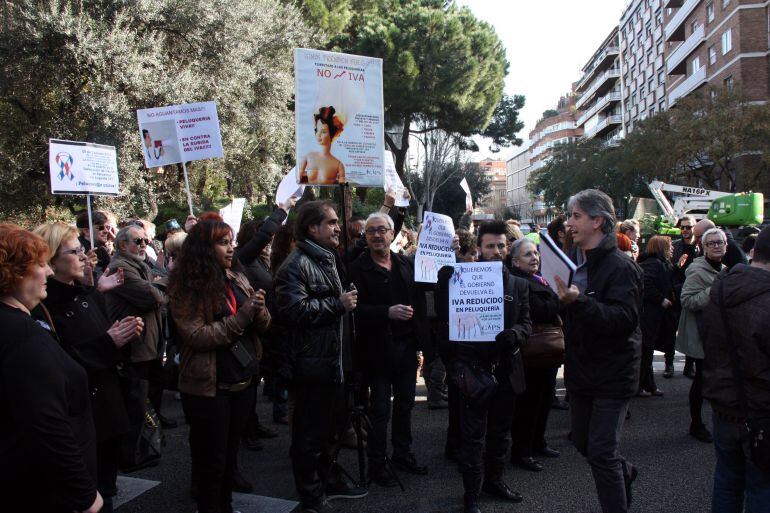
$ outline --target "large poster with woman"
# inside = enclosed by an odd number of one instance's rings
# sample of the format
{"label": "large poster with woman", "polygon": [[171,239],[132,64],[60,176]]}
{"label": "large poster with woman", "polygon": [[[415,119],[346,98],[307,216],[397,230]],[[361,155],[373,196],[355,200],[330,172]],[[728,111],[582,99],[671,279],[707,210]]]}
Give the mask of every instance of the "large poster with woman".
{"label": "large poster with woman", "polygon": [[329,185],[348,183],[352,185],[381,187],[383,183],[384,120],[381,59],[308,49],[295,49],[296,125],[297,175],[299,183],[315,185]]}

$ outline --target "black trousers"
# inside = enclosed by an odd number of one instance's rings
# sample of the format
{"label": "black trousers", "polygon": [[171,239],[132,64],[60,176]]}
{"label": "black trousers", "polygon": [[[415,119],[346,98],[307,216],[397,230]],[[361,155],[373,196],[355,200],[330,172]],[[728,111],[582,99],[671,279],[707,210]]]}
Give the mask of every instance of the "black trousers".
{"label": "black trousers", "polygon": [[654,342],[645,340],[642,345],[640,376],[640,382],[639,391],[644,390],[651,393],[657,389],[653,368],[653,362],[655,346]]}
{"label": "black trousers", "polygon": [[511,428],[516,401],[516,396],[507,377],[498,377],[499,384],[496,393],[483,408],[469,403],[467,399],[459,394],[460,446],[458,457],[459,466],[463,476],[481,477],[482,473],[487,480],[501,479],[503,473],[506,455],[509,449]]}
{"label": "black trousers", "polygon": [[692,382],[689,394],[689,406],[692,424],[703,424],[702,415],[703,400],[702,391],[703,375],[702,377],[703,365],[703,359],[692,358],[694,364],[695,376]]}
{"label": "black trousers", "polygon": [[547,422],[551,407],[558,368],[549,368],[545,369],[525,367],[526,391],[516,397],[516,414],[513,419],[512,430],[512,446],[511,453],[512,457],[530,457],[534,455],[534,450],[546,447],[545,433]]}
{"label": "black trousers", "polygon": [[291,431],[292,440],[290,452],[296,489],[303,507],[311,507],[318,504],[323,499],[327,474],[331,469],[332,458],[335,446],[340,434],[345,427],[347,416],[344,384],[305,385],[296,383],[291,393],[294,404]]}
{"label": "black trousers", "polygon": [[448,419],[447,436],[445,448],[446,455],[457,455],[461,444],[460,429],[460,403],[459,390],[452,380],[447,375],[448,411]]}
{"label": "black trousers", "polygon": [[101,511],[104,513],[110,513],[113,511],[112,504],[112,499],[117,493],[117,488],[116,483],[118,468],[118,457],[121,441],[121,437],[120,436],[102,441],[97,444],[97,488],[104,500],[104,505]]}
{"label": "black trousers", "polygon": [[218,389],[215,397],[207,397],[182,394],[182,406],[190,427],[189,436],[193,472],[196,476],[197,488],[197,507],[199,513],[232,513],[232,489],[237,453],[255,391],[255,387],[250,386],[238,393]]}
{"label": "black trousers", "polygon": [[380,464],[386,456],[387,436],[388,423],[392,415],[391,438],[394,456],[403,456],[410,452],[412,443],[411,420],[415,399],[417,361],[415,357],[417,346],[410,344],[402,349],[396,369],[386,372],[367,372],[367,379],[370,389],[370,402],[368,414],[372,426],[367,438],[367,450],[370,466]]}

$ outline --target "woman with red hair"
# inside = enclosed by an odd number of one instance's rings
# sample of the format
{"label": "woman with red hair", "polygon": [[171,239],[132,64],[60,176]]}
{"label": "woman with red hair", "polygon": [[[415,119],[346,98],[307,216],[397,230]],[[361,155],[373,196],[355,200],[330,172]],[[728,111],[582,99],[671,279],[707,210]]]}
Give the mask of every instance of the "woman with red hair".
{"label": "woman with red hair", "polygon": [[86,372],[62,349],[50,333],[50,326],[35,321],[29,313],[47,296],[46,279],[53,274],[48,264],[50,249],[42,238],[14,225],[0,224],[0,325],[3,329],[0,339],[0,469],[0,495],[5,511],[63,512],[82,511],[96,513],[104,504],[96,486],[96,471],[95,434]]}
{"label": "woman with red hair", "polygon": [[238,447],[246,425],[250,407],[254,401],[255,388],[252,384],[262,352],[258,335],[269,328],[270,316],[265,306],[264,290],[254,291],[234,256],[232,228],[220,220],[202,218],[188,233],[170,277],[168,289],[172,316],[179,332],[181,344],[179,375],[179,389],[182,395],[182,406],[190,427],[189,440],[192,458],[193,482],[199,513],[230,513]]}

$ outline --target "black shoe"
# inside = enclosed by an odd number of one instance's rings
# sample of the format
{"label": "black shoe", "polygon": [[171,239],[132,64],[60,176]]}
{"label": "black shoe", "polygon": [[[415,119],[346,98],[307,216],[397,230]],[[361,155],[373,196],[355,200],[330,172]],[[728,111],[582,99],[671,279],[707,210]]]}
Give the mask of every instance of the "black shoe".
{"label": "black shoe", "polygon": [[391,459],[392,464],[398,469],[417,475],[425,475],[429,472],[427,466],[423,466],[418,464],[413,454],[409,453],[408,454],[397,456],[393,456]]}
{"label": "black shoe", "polygon": [[638,470],[635,466],[631,466],[630,476],[625,482],[625,487],[627,502],[627,506],[630,506],[632,501],[632,485],[638,476]]}
{"label": "black shoe", "polygon": [[698,440],[705,443],[712,443],[713,439],[712,435],[703,423],[694,423],[690,425],[689,434]]}
{"label": "black shoe", "polygon": [[523,498],[521,494],[511,490],[505,482],[501,480],[495,481],[489,481],[485,480],[482,486],[482,491],[501,499],[516,503],[521,502]]}
{"label": "black shoe", "polygon": [[390,488],[397,486],[398,482],[393,474],[382,464],[374,467],[370,469],[369,481],[383,487]]}
{"label": "black shoe", "polygon": [[325,499],[317,504],[311,505],[304,505],[298,510],[302,513],[333,513],[335,510],[328,501]]}
{"label": "black shoe", "polygon": [[541,472],[544,468],[541,463],[532,457],[521,457],[519,458],[512,458],[511,462],[516,465],[527,470],[535,472]]}
{"label": "black shoe", "polygon": [[537,454],[541,456],[551,458],[555,458],[560,456],[560,451],[553,449],[548,446],[541,447],[543,448],[536,449]]}
{"label": "black shoe", "polygon": [[264,446],[262,442],[259,438],[253,437],[244,437],[242,441],[243,446],[247,449],[251,451],[259,451],[263,450]]}
{"label": "black shoe", "polygon": [[674,368],[673,364],[666,364],[665,371],[664,369],[663,376],[664,378],[669,379],[673,377],[674,373]]}
{"label": "black shoe", "polygon": [[274,438],[278,436],[277,432],[264,425],[258,422],[255,429],[254,428],[253,436],[260,438]]}
{"label": "black shoe", "polygon": [[326,495],[328,500],[339,499],[356,499],[365,497],[369,492],[364,488],[358,487],[341,477],[332,482],[327,483],[326,490]]}
{"label": "black shoe", "polygon": [[695,379],[695,373],[694,364],[690,363],[685,363],[685,365],[683,371],[683,375],[691,379]]}
{"label": "black shoe", "polygon": [[569,403],[557,397],[552,402],[551,407],[552,409],[561,410],[569,410]]}
{"label": "black shoe", "polygon": [[234,473],[233,478],[232,490],[236,492],[243,493],[252,493],[254,490],[253,485],[247,481],[237,468]]}
{"label": "black shoe", "polygon": [[173,429],[178,427],[178,425],[177,421],[167,418],[165,416],[158,414],[158,417],[160,421],[161,427],[164,429]]}
{"label": "black shoe", "polygon": [[658,397],[662,397],[664,396],[664,392],[661,390],[657,388],[651,392],[651,395],[654,396]]}

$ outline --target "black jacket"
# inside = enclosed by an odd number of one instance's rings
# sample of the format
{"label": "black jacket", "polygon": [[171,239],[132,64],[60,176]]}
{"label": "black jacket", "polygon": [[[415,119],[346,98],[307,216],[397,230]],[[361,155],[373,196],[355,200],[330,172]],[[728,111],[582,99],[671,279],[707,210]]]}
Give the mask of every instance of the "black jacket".
{"label": "black jacket", "polygon": [[255,290],[263,289],[267,293],[272,287],[272,274],[267,264],[262,260],[261,255],[262,251],[270,242],[273,236],[277,233],[287,216],[287,212],[280,208],[276,208],[270,216],[266,218],[260,228],[251,240],[241,247],[236,248],[235,252],[235,256],[244,267],[244,272],[248,278],[250,283]]}
{"label": "black jacket", "polygon": [[94,501],[96,494],[96,446],[86,373],[32,317],[19,310],[0,303],[0,405],[0,493],[3,511],[69,512],[87,509]]}
{"label": "black jacket", "polygon": [[731,230],[724,229],[727,239],[726,252],[722,262],[729,270],[738,264],[748,264],[748,259],[746,255],[733,237]]}
{"label": "black jacket", "polygon": [[530,317],[533,325],[542,324],[555,324],[561,308],[561,304],[557,294],[549,287],[539,282],[527,273],[522,271],[515,267],[511,267],[511,274],[527,281],[529,292]]}
{"label": "black jacket", "polygon": [[[739,403],[731,366],[729,344],[734,344],[737,350],[748,402],[749,416],[770,416],[770,315],[770,272],[755,267],[739,264],[728,272],[720,274],[711,287],[710,302],[704,310],[704,349],[703,394],[711,403],[715,411],[736,417],[740,416]],[[724,304],[730,326],[728,331],[723,323],[720,308],[719,289],[724,287]]]}
{"label": "black jacket", "polygon": [[292,370],[291,379],[299,383],[342,383],[342,321],[346,311],[339,298],[342,290],[334,254],[309,241],[298,241],[294,252],[289,255],[277,272],[275,278],[275,303],[279,322],[287,327],[287,357]]}
{"label": "black jacket", "polygon": [[509,332],[512,343],[502,344],[498,341],[463,343],[449,341],[448,315],[449,311],[449,279],[453,271],[453,266],[445,266],[439,270],[435,296],[437,312],[437,334],[439,349],[442,359],[448,364],[457,359],[465,360],[486,367],[498,364],[498,374],[507,376],[515,393],[520,394],[525,390],[524,371],[521,354],[519,348],[531,334],[531,326],[528,285],[526,281],[511,275],[503,265],[503,288],[505,297],[504,316],[505,331]]}
{"label": "black jacket", "polygon": [[[355,284],[358,291],[358,304],[355,311],[356,331],[356,347],[360,354],[360,360],[369,371],[397,370],[397,363],[407,341],[393,338],[392,323],[388,316],[389,307],[397,303],[388,301],[390,294],[389,272],[380,270],[367,250],[350,266],[350,280]],[[414,340],[423,341],[427,336],[425,295],[415,286],[413,262],[404,256],[391,252],[391,258],[394,268],[398,269],[402,281],[408,290],[410,300],[408,304],[413,307],[414,313],[411,323]]]}
{"label": "black jacket", "polygon": [[[640,324],[645,345],[650,344],[654,345],[663,334],[676,330],[676,322],[678,321],[673,304],[679,301],[674,292],[675,280],[675,273],[673,265],[667,260],[657,255],[649,255],[645,253],[639,257],[639,264],[643,272],[643,305]],[[672,302],[672,307],[663,308],[662,303],[665,298]]]}
{"label": "black jacket", "polygon": [[[624,398],[632,397],[638,390],[641,354],[640,312],[642,304],[642,271],[634,261],[617,248],[617,240],[614,234],[608,234],[597,248],[586,252],[587,288],[582,290],[578,300],[565,308],[565,383],[569,392],[599,397]],[[576,261],[577,248],[572,248],[569,255]]]}
{"label": "black jacket", "polygon": [[[117,367],[122,360],[121,353],[107,332],[111,325],[103,295],[94,288],[86,287],[78,284],[68,285],[49,277],[47,284],[47,297],[43,302],[52,320],[55,334],[65,351],[87,371],[92,408],[97,437],[100,442],[125,433],[128,428],[128,419],[121,390]],[[35,318],[44,321],[48,321],[42,309],[39,305],[32,313]]]}

